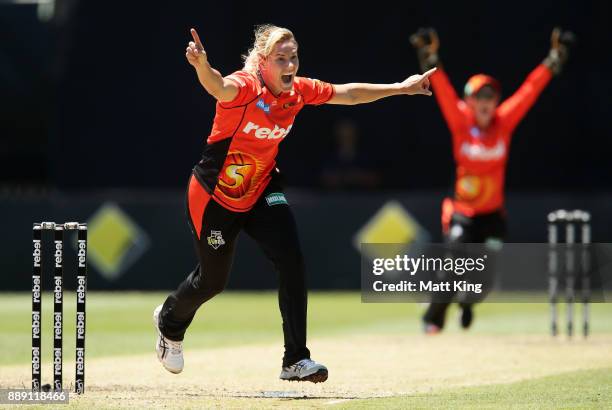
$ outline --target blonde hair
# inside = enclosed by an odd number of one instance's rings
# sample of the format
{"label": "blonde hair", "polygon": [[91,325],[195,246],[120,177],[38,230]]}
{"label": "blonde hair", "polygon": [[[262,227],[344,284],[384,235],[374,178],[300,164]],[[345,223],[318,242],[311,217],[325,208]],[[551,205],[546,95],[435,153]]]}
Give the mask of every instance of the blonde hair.
{"label": "blonde hair", "polygon": [[255,74],[258,71],[261,60],[269,55],[276,44],[283,41],[290,40],[294,41],[297,46],[297,42],[292,32],[285,28],[269,24],[263,24],[255,27],[254,33],[255,37],[252,48],[249,49],[247,54],[242,56],[244,61],[244,66],[243,70],[248,71]]}

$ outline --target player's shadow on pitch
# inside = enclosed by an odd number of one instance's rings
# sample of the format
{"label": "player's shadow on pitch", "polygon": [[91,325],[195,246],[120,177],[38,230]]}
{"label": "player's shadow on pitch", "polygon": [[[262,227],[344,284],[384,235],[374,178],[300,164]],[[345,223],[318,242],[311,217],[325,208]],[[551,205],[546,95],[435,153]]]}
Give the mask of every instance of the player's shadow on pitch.
{"label": "player's shadow on pitch", "polygon": [[286,401],[297,400],[312,400],[319,399],[317,400],[327,399],[331,400],[344,399],[348,400],[355,399],[365,399],[370,397],[359,397],[346,395],[344,396],[340,395],[320,396],[303,394],[305,393],[286,391],[264,391],[260,393],[249,394],[239,393],[222,395],[226,397],[238,398],[279,399]]}

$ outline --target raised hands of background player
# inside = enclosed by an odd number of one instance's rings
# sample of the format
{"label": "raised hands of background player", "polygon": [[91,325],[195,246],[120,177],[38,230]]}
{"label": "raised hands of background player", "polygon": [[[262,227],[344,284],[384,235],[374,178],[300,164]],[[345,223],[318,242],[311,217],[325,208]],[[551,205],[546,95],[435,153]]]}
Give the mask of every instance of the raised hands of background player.
{"label": "raised hands of background player", "polygon": [[436,71],[435,67],[422,74],[412,75],[401,83],[401,89],[404,94],[411,95],[425,95],[429,96],[433,94],[430,89],[430,82],[429,77]]}
{"label": "raised hands of background player", "polygon": [[575,43],[576,39],[574,34],[569,31],[563,31],[561,28],[557,27],[553,29],[551,36],[551,47],[548,57],[544,60],[544,64],[548,66],[555,75],[560,73],[564,64],[568,59],[570,47]]}
{"label": "raised hands of background player", "polygon": [[190,41],[187,46],[185,55],[189,63],[195,68],[197,68],[201,65],[207,63],[207,55],[197,32],[193,27],[190,31],[193,41]]}
{"label": "raised hands of background player", "polygon": [[438,51],[440,43],[436,30],[432,28],[419,28],[416,33],[410,36],[410,41],[413,46],[417,50],[417,54],[422,71],[426,71],[436,66],[439,64]]}

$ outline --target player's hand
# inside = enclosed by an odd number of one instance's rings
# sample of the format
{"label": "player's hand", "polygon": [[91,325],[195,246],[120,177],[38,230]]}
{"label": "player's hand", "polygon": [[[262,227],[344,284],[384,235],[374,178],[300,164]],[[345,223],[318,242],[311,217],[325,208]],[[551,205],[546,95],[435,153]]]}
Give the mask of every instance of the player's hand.
{"label": "player's hand", "polygon": [[548,66],[554,74],[558,74],[561,72],[562,68],[569,56],[569,50],[574,44],[576,40],[575,35],[569,31],[563,31],[561,28],[557,27],[553,29],[551,36],[551,48],[548,57],[544,60],[544,64]]}
{"label": "player's hand", "polygon": [[188,61],[195,69],[207,63],[207,55],[202,44],[197,31],[193,28],[191,28],[190,31],[193,40],[188,43],[185,54]]}
{"label": "player's hand", "polygon": [[551,36],[551,51],[556,51],[559,55],[562,60],[566,61],[569,53],[569,49],[573,46],[576,40],[574,33],[570,31],[563,31],[561,28],[557,27],[553,29]]}
{"label": "player's hand", "polygon": [[424,95],[431,96],[432,94],[430,87],[430,82],[429,77],[438,69],[434,67],[423,74],[412,75],[400,84],[401,90],[403,94],[412,95]]}
{"label": "player's hand", "polygon": [[426,71],[439,65],[438,52],[440,44],[436,30],[432,28],[419,28],[417,32],[410,36],[410,42],[416,50],[420,65],[422,70]]}
{"label": "player's hand", "polygon": [[428,53],[434,54],[438,52],[439,46],[439,39],[436,30],[433,28],[419,28],[415,34],[411,35],[410,40],[411,44],[417,49],[425,48]]}

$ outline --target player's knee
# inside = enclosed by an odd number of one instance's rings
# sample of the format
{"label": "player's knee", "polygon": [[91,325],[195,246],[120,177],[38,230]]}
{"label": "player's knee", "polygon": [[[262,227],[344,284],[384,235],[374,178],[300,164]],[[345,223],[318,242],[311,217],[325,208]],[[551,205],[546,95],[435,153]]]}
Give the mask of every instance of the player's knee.
{"label": "player's knee", "polygon": [[294,251],[296,252],[291,252],[288,256],[288,260],[287,262],[294,270],[302,272],[304,271],[305,264],[303,254],[299,251]]}
{"label": "player's knee", "polygon": [[225,278],[214,278],[211,274],[211,272],[205,273],[200,271],[200,275],[198,275],[197,279],[192,282],[192,286],[194,290],[198,293],[200,298],[207,300],[221,293],[225,289],[226,283]]}
{"label": "player's knee", "polygon": [[203,286],[201,286],[196,289],[197,298],[203,303],[211,299],[222,292],[225,288],[225,283],[207,283]]}
{"label": "player's knee", "polygon": [[289,274],[293,276],[303,276],[305,271],[305,266],[303,254],[299,251],[288,251],[281,256],[277,261],[277,266],[280,272]]}
{"label": "player's knee", "polygon": [[208,292],[210,296],[211,297],[215,296],[223,292],[225,288],[225,283],[212,283],[208,288]]}
{"label": "player's knee", "polygon": [[453,224],[446,235],[446,243],[461,243],[470,242],[470,239],[468,233],[463,225],[457,224]]}

